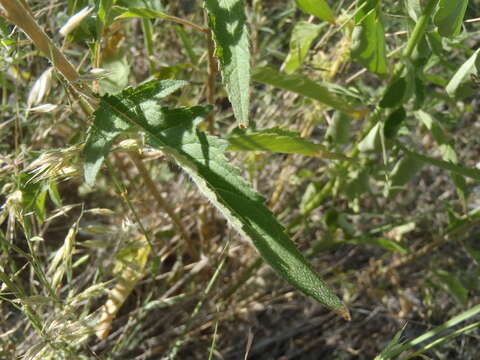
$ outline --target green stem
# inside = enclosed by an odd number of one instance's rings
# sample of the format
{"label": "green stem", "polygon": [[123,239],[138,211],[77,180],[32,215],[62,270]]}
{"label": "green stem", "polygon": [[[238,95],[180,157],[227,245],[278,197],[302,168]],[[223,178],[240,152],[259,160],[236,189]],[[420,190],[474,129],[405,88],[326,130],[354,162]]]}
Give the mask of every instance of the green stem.
{"label": "green stem", "polygon": [[155,71],[155,62],[153,61],[154,55],[153,35],[151,20],[149,19],[143,19],[142,21],[144,36],[145,45],[147,52],[150,74],[153,74]]}
{"label": "green stem", "polygon": [[412,56],[413,52],[418,44],[425,33],[425,30],[429,20],[431,19],[431,16],[439,1],[440,0],[429,0],[423,12],[414,28],[414,29],[409,39],[403,54],[404,58],[409,58]]}

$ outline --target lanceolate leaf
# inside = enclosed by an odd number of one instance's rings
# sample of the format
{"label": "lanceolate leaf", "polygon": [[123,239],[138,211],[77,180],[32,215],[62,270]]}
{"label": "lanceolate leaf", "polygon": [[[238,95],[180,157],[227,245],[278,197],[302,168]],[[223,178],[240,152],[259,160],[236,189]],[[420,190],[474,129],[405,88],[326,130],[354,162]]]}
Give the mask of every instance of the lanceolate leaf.
{"label": "lanceolate leaf", "polygon": [[229,145],[227,151],[267,151],[271,152],[299,154],[308,156],[342,160],[348,160],[346,156],[329,151],[325,146],[311,142],[301,137],[297,133],[291,132],[278,128],[266,129],[258,131],[241,134],[235,134],[227,138]]}
{"label": "lanceolate leaf", "polygon": [[307,13],[315,16],[323,20],[327,21],[331,23],[335,23],[335,18],[333,12],[328,4],[325,0],[296,0],[298,7]]}
{"label": "lanceolate leaf", "polygon": [[209,26],[213,33],[216,47],[215,54],[218,58],[220,62],[222,76],[224,85],[227,91],[229,99],[232,105],[234,114],[241,127],[248,127],[249,121],[249,111],[250,101],[249,97],[250,75],[250,56],[248,36],[248,31],[245,23],[246,19],[244,8],[244,4],[242,0],[205,0],[205,4],[209,17]]}
{"label": "lanceolate leaf", "polygon": [[436,26],[437,24],[439,35],[446,37],[453,37],[459,34],[460,32],[463,21],[468,4],[468,0],[440,0],[438,9],[434,17],[434,22]]}
{"label": "lanceolate leaf", "polygon": [[[114,137],[126,129],[137,128],[147,133],[146,142],[168,154],[190,175],[200,190],[221,212],[235,229],[244,236],[251,240],[267,263],[281,276],[298,289],[348,319],[349,315],[347,308],[321,279],[297,249],[280,224],[264,204],[264,199],[243,180],[238,169],[231,165],[223,155],[228,145],[225,141],[197,130],[196,126],[209,113],[211,107],[198,107],[182,109],[161,108],[142,94],[144,89],[151,95],[152,84],[148,84],[139,88],[126,90],[119,96],[103,96],[99,109],[95,113],[95,122],[85,149],[86,153],[96,154],[100,157],[105,156],[105,151],[92,151],[91,147],[107,138],[112,142]],[[85,168],[98,166],[94,158],[90,156]]]}
{"label": "lanceolate leaf", "polygon": [[255,81],[277,87],[286,90],[298,93],[299,94],[316,100],[326,105],[350,115],[355,118],[361,118],[365,115],[367,110],[364,108],[352,105],[347,99],[334,94],[330,88],[323,84],[313,81],[302,75],[291,75],[280,73],[268,67],[256,68],[252,77]]}

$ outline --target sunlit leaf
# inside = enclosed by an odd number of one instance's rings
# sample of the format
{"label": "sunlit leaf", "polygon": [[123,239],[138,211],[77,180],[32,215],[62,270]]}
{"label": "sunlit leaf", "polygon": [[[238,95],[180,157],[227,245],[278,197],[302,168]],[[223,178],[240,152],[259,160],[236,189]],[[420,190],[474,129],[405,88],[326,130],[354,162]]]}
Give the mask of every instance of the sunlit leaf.
{"label": "sunlit leaf", "polygon": [[255,81],[277,87],[286,90],[291,91],[318,101],[326,105],[350,115],[355,118],[362,118],[368,110],[360,106],[352,105],[348,100],[333,93],[331,89],[324,84],[312,80],[302,75],[298,75],[294,74],[290,75],[278,72],[272,68],[266,67],[260,67],[255,70],[252,77]]}
{"label": "sunlit leaf", "polygon": [[[199,107],[180,109],[171,109],[154,106],[155,102],[149,99],[153,95],[155,89],[165,92],[165,87],[160,84],[150,83],[136,89],[127,89],[118,96],[104,96],[95,114],[95,121],[85,149],[88,154],[85,174],[88,180],[93,181],[95,172],[115,137],[132,128],[146,132],[146,143],[161,150],[172,157],[175,161],[194,181],[199,189],[220,211],[232,227],[252,242],[265,260],[276,272],[293,286],[349,320],[349,314],[347,308],[319,276],[298,250],[277,220],[264,204],[264,199],[247,184],[240,175],[240,171],[228,162],[224,154],[227,147],[227,142],[197,130],[196,125],[206,117],[212,107]],[[103,145],[96,149],[90,149],[99,143]],[[104,138],[109,142],[106,147]]]}
{"label": "sunlit leaf", "polygon": [[315,16],[323,20],[333,23],[335,22],[335,18],[332,10],[328,4],[325,0],[296,0],[298,7],[307,13]]}
{"label": "sunlit leaf", "polygon": [[289,53],[285,62],[284,69],[286,73],[292,73],[300,67],[304,60],[314,39],[319,35],[322,26],[303,21],[300,21],[295,24],[290,40],[290,46]]}
{"label": "sunlit leaf", "polygon": [[242,0],[205,0],[205,8],[207,9],[209,20],[209,26],[213,33],[213,37],[215,42],[215,55],[219,59],[222,75],[223,83],[227,91],[229,100],[232,105],[235,117],[241,127],[248,127],[249,123],[250,95],[250,54],[248,36],[248,32],[246,24],[245,6]]}
{"label": "sunlit leaf", "polygon": [[476,88],[480,82],[480,81],[477,77],[479,74],[479,66],[480,58],[479,59],[480,50],[478,48],[468,60],[461,65],[455,74],[451,79],[448,84],[446,88],[447,93],[452,97],[463,97],[470,96],[474,93],[478,91]]}
{"label": "sunlit leaf", "polygon": [[263,129],[259,131],[254,131],[246,133],[237,133],[228,137],[229,145],[227,151],[264,151],[282,153],[302,154],[308,156],[326,158],[331,159],[348,160],[346,156],[329,151],[324,145],[314,143],[304,138],[300,137],[298,133],[291,132],[278,128],[273,128],[269,129]]}

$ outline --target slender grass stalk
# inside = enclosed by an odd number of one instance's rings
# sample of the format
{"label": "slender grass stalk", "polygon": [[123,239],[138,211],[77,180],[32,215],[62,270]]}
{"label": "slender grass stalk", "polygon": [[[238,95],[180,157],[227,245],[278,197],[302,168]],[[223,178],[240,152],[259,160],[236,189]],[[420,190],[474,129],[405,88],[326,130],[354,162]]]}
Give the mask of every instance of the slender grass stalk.
{"label": "slender grass stalk", "polygon": [[139,172],[143,179],[145,185],[156,201],[161,209],[165,211],[168,214],[177,230],[183,239],[191,255],[196,259],[199,255],[188,234],[188,233],[179,217],[175,212],[174,208],[164,199],[158,190],[149,173],[147,169],[140,158],[138,154],[134,152],[129,152],[130,158],[137,168]]}

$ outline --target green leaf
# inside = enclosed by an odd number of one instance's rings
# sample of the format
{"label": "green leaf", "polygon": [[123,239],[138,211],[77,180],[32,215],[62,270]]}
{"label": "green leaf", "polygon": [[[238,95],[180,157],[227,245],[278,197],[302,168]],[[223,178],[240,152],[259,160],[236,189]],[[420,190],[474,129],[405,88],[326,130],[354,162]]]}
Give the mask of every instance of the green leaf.
{"label": "green leaf", "polygon": [[297,133],[291,132],[278,128],[273,128],[232,135],[227,138],[229,145],[227,151],[265,151],[281,153],[299,154],[308,156],[341,160],[350,160],[346,156],[329,151],[323,145],[314,143],[303,138]]}
{"label": "green leaf", "polygon": [[315,16],[323,20],[327,21],[331,23],[335,23],[335,18],[333,12],[328,4],[325,0],[296,0],[298,7],[303,11],[307,13]]}
{"label": "green leaf", "polygon": [[407,154],[404,156],[397,162],[390,175],[390,185],[387,196],[390,197],[395,196],[401,188],[405,185],[420,171],[424,164],[425,163],[414,157]]}
{"label": "green leaf", "polygon": [[391,108],[396,107],[404,103],[405,95],[407,91],[407,79],[404,77],[399,77],[391,82],[386,91],[379,104],[380,107],[385,108]]}
{"label": "green leaf", "polygon": [[[85,159],[84,174],[87,185],[93,185],[97,174],[104,160],[105,156],[107,156],[116,137],[126,130],[130,129],[130,125],[121,118],[122,114],[118,114],[116,118],[112,117],[111,121],[107,122],[96,121],[90,129],[86,142],[84,155]],[[119,99],[136,99],[132,101],[142,110],[148,113],[152,106],[155,102],[152,98],[158,99],[167,96],[187,84],[183,81],[167,80],[157,82],[155,81],[149,82],[136,89],[128,89],[123,92]],[[95,112],[95,116],[100,118],[108,115],[111,111],[102,107]]]}
{"label": "green leaf", "polygon": [[235,117],[239,123],[240,127],[248,127],[249,123],[250,93],[250,54],[247,28],[243,0],[205,0],[205,8],[207,9],[209,21],[209,26],[213,33],[216,48],[214,53],[220,62],[223,83],[226,88],[229,100],[232,105]]}
{"label": "green leaf", "polygon": [[358,145],[358,149],[362,152],[367,152],[376,151],[380,148],[381,144],[380,133],[381,127],[381,123],[379,122],[372,127],[367,135],[361,141]]}
{"label": "green leaf", "polygon": [[298,75],[294,74],[290,75],[280,73],[269,67],[260,67],[255,70],[252,77],[254,81],[274,86],[286,90],[291,91],[318,101],[326,105],[350,115],[357,119],[361,118],[366,114],[367,109],[352,105],[348,100],[333,93],[331,89],[325,84],[317,83],[302,75]]}
{"label": "green leaf", "polygon": [[417,22],[422,14],[422,10],[421,1],[419,0],[405,0],[405,5],[407,9],[407,12],[411,19]]}
{"label": "green leaf", "polygon": [[[351,53],[352,58],[359,63],[364,66],[370,71],[384,76],[388,71],[386,54],[385,35],[383,24],[381,17],[380,10],[375,8],[368,10],[368,5],[359,11],[356,16],[356,25],[353,30],[352,39],[353,43]],[[370,1],[365,0],[360,3],[363,4]]]}
{"label": "green leaf", "polygon": [[319,35],[322,25],[318,25],[303,21],[300,21],[296,23],[291,36],[289,53],[286,60],[285,59],[284,69],[286,73],[292,73],[300,67],[304,60],[309,50],[314,39]]}
{"label": "green leaf", "polygon": [[456,98],[461,97],[465,97],[470,96],[477,92],[478,80],[476,82],[476,76],[478,76],[478,71],[480,59],[479,58],[480,49],[478,49],[466,62],[462,64],[449,82],[446,88],[447,93],[452,97]]}
{"label": "green leaf", "polygon": [[334,144],[339,145],[343,145],[348,143],[350,139],[351,133],[351,117],[341,112],[337,111],[334,115],[332,120],[329,125],[325,135],[326,139]]}
{"label": "green leaf", "polygon": [[390,113],[385,121],[384,128],[384,134],[387,139],[390,139],[394,137],[397,133],[399,129],[406,117],[406,112],[404,108],[403,107],[399,107],[399,108]]}
{"label": "green leaf", "polygon": [[463,21],[468,4],[468,0],[440,0],[438,8],[434,17],[434,24],[438,27],[438,31],[441,36],[448,37],[453,37],[457,36],[460,32]]}
{"label": "green leaf", "polygon": [[182,109],[173,109],[163,108],[148,99],[147,94],[152,95],[152,90],[166,91],[159,83],[147,84],[137,89],[127,89],[119,96],[104,96],[95,115],[95,121],[85,149],[86,153],[98,153],[98,151],[91,151],[90,147],[98,142],[103,143],[106,137],[111,142],[112,132],[118,134],[132,128],[137,128],[146,133],[146,143],[161,150],[172,157],[175,161],[194,181],[199,189],[220,211],[226,218],[231,226],[253,243],[267,263],[281,276],[293,286],[349,320],[349,314],[347,308],[319,276],[298,250],[274,216],[264,204],[264,199],[249,186],[240,175],[240,171],[228,162],[224,155],[228,144],[224,140],[211,136],[196,129],[196,125],[207,116],[212,107],[198,107]]}
{"label": "green leaf", "polygon": [[[156,11],[151,9],[143,8],[130,8],[126,11],[125,11],[116,17],[115,20],[138,17],[146,19],[151,19],[162,18],[168,20],[170,20],[174,17],[172,17],[166,13],[160,11]],[[117,6],[116,9],[120,9]]]}
{"label": "green leaf", "polygon": [[480,170],[473,168],[468,168],[449,162],[427,156],[418,153],[410,150],[405,147],[401,144],[397,142],[397,146],[398,146],[404,151],[411,156],[421,161],[438,167],[466,177],[468,177],[478,181],[480,181]]}
{"label": "green leaf", "polygon": [[374,246],[385,249],[385,250],[393,252],[397,252],[403,255],[407,254],[408,250],[397,242],[386,238],[363,237],[361,238],[356,238],[348,240],[347,242],[362,245],[367,245]]}
{"label": "green leaf", "polygon": [[110,72],[99,81],[100,89],[102,94],[108,93],[109,94],[115,94],[121,91],[128,85],[129,81],[130,68],[126,58],[122,53],[123,52],[119,52],[102,60],[102,69],[108,70]]}

